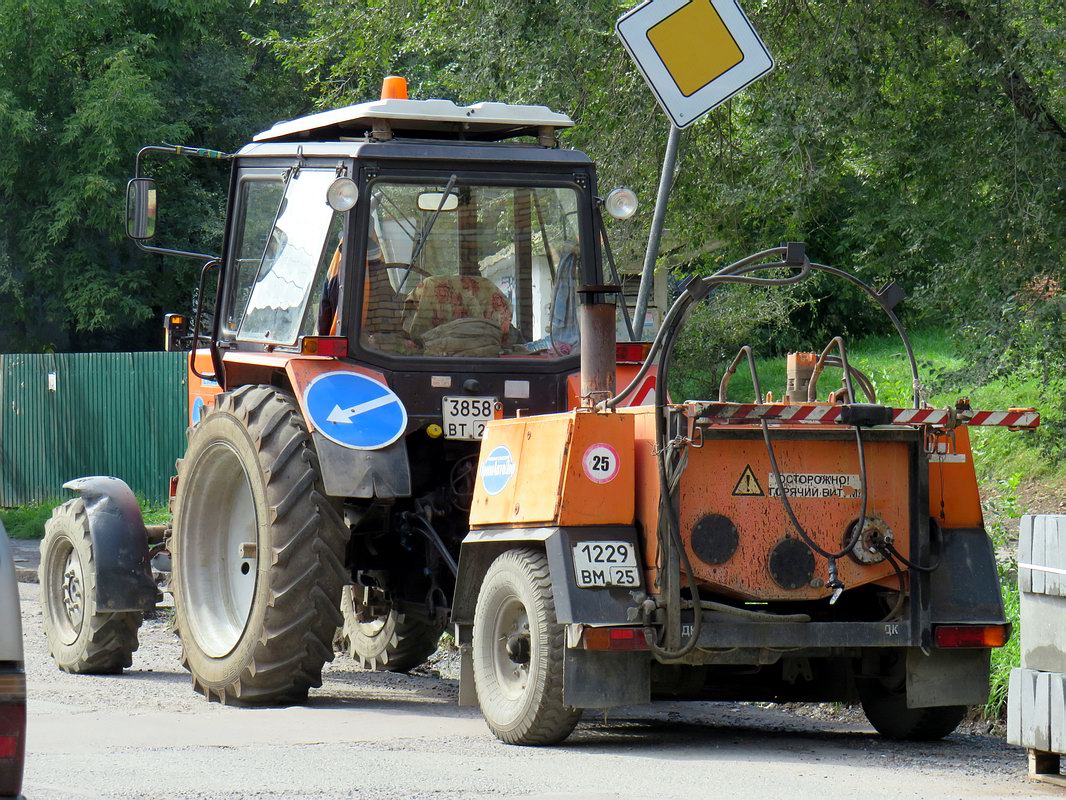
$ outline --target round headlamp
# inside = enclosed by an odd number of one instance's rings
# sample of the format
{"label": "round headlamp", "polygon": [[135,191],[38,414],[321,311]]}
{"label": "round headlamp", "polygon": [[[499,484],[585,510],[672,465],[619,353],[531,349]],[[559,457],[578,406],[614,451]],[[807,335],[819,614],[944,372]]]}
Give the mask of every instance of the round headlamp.
{"label": "round headlamp", "polygon": [[630,218],[636,213],[638,206],[637,196],[634,191],[626,187],[620,187],[611,191],[607,196],[605,202],[605,208],[610,216],[619,220],[625,220]]}
{"label": "round headlamp", "polygon": [[329,187],[327,191],[327,204],[337,212],[346,212],[352,209],[357,203],[359,192],[356,184],[350,177],[338,177]]}

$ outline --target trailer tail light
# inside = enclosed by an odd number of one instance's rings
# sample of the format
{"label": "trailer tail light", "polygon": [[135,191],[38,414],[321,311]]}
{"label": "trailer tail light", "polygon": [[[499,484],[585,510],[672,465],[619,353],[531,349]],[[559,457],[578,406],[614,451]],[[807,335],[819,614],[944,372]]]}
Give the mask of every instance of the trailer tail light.
{"label": "trailer tail light", "polygon": [[586,650],[626,651],[647,651],[649,647],[643,628],[637,627],[589,627],[584,630],[583,637],[583,643]]}
{"label": "trailer tail light", "polygon": [[651,343],[643,342],[618,342],[616,345],[616,359],[617,363],[626,364],[642,364],[650,351]]}
{"label": "trailer tail light", "polygon": [[936,626],[934,633],[934,645],[941,648],[992,648],[1004,646],[1010,638],[1012,626],[1008,624],[976,625],[946,625]]}
{"label": "trailer tail light", "polygon": [[21,673],[13,675],[0,675],[0,797],[19,796],[22,785],[25,751],[26,713],[25,696],[25,677]]}
{"label": "trailer tail light", "polygon": [[303,355],[309,355],[333,357],[345,357],[348,352],[348,341],[346,337],[323,336],[304,336],[301,341],[301,351]]}

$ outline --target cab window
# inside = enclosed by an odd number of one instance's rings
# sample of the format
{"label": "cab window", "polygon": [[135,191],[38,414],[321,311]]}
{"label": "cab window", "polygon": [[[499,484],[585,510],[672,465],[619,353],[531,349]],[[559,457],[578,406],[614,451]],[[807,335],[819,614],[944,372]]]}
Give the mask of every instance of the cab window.
{"label": "cab window", "polygon": [[575,188],[463,184],[458,180],[416,184],[380,180],[370,185],[371,208],[360,337],[363,348],[393,355],[441,357],[520,357],[546,359],[566,357],[577,351],[578,337],[576,291],[582,258],[579,230],[579,195]]}
{"label": "cab window", "polygon": [[285,191],[284,170],[244,170],[241,175],[237,194],[238,222],[235,233],[237,239],[231,268],[232,274],[226,307],[225,328],[231,332],[235,332],[245,309],[275,221]]}
{"label": "cab window", "polygon": [[[247,281],[252,269],[240,266],[234,284],[239,296],[245,284],[248,297],[241,315],[237,334],[239,339],[287,345],[295,342],[310,313],[313,285],[321,284],[338,242],[329,240],[330,233],[338,228],[337,215],[326,202],[327,189],[336,176],[335,171],[304,168],[288,176],[283,198],[271,226],[252,282]],[[257,236],[260,229],[249,230],[250,215],[246,215],[242,245],[238,246],[238,258],[243,252],[243,242],[251,233]],[[233,308],[240,308],[238,299]],[[314,297],[316,308],[319,299]]]}

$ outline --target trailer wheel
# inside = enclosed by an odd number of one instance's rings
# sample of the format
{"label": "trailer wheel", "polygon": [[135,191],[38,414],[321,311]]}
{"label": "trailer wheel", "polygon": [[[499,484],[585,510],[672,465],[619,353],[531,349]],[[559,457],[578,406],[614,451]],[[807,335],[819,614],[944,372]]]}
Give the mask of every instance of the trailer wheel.
{"label": "trailer wheel", "polygon": [[182,663],[192,674],[193,687],[211,700],[247,703],[303,702],[310,687],[320,687],[322,665],[333,658],[332,637],[342,620],[336,599],[349,578],[342,561],[348,535],[333,501],[323,494],[314,446],[292,396],[271,386],[245,386],[219,396],[217,404],[191,431],[186,456],[179,462],[174,521],[170,543],[176,630],[183,644]]}
{"label": "trailer wheel", "polygon": [[440,627],[427,621],[408,616],[394,609],[374,619],[360,621],[359,604],[353,596],[356,587],[347,586],[342,590],[341,611],[344,617],[344,624],[341,633],[341,643],[343,650],[363,668],[375,671],[387,671],[404,673],[424,663],[437,649],[442,631]]}
{"label": "trailer wheel", "polygon": [[45,525],[45,535],[40,545],[41,559],[38,573],[43,607],[43,625],[51,655],[61,670],[78,674],[118,674],[132,664],[132,655],[138,648],[138,630],[142,620],[142,612],[100,612],[96,606],[96,583],[93,547],[88,518],[81,498],[68,501],[56,508]]}
{"label": "trailer wheel", "polygon": [[907,708],[905,686],[892,687],[877,679],[865,679],[857,682],[861,705],[868,720],[881,736],[891,740],[932,741],[942,739],[952,733],[965,718],[967,706],[949,706],[918,708]]}
{"label": "trailer wheel", "polygon": [[480,589],[475,609],[472,658],[475,685],[481,710],[488,725],[497,738],[509,744],[546,745],[561,742],[572,732],[581,716],[581,710],[566,707],[563,703],[563,668],[565,628],[557,622],[547,559],[542,552],[529,549],[515,549],[502,553],[489,567]]}

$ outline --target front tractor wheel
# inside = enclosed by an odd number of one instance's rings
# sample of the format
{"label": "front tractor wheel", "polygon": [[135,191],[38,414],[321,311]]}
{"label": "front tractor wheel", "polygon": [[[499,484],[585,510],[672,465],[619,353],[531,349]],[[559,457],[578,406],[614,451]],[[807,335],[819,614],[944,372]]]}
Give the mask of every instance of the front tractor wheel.
{"label": "front tractor wheel", "polygon": [[437,649],[442,630],[439,625],[407,615],[391,607],[377,614],[369,614],[355,596],[363,591],[356,586],[345,586],[342,591],[341,606],[344,622],[341,634],[342,648],[364,669],[404,673],[424,663]]}
{"label": "front tractor wheel", "polygon": [[544,553],[529,549],[514,549],[501,554],[489,568],[480,589],[475,609],[472,655],[474,678],[480,708],[489,727],[499,739],[509,744],[548,745],[563,741],[574,729],[581,715],[580,710],[566,707],[563,702],[563,667],[565,628],[557,622],[547,559]]}
{"label": "front tractor wheel", "polygon": [[182,663],[191,672],[194,687],[209,699],[246,703],[303,702],[310,687],[320,687],[322,666],[333,657],[332,638],[342,619],[335,600],[348,578],[342,561],[348,537],[335,505],[323,494],[314,447],[293,397],[272,386],[245,386],[220,396],[214,409],[191,431],[188,449],[179,466],[171,549],[173,570],[171,583],[176,613],[175,625],[183,646]]}
{"label": "front tractor wheel", "polygon": [[78,498],[66,502],[56,508],[45,525],[45,535],[40,545],[41,559],[38,573],[43,607],[43,625],[51,655],[61,670],[77,674],[117,674],[132,664],[132,655],[138,648],[138,630],[142,620],[142,612],[103,612],[97,608],[95,558],[88,519],[83,500]]}

